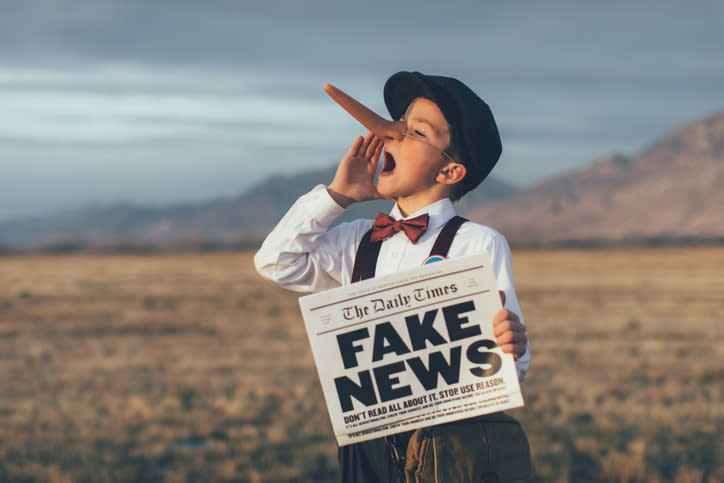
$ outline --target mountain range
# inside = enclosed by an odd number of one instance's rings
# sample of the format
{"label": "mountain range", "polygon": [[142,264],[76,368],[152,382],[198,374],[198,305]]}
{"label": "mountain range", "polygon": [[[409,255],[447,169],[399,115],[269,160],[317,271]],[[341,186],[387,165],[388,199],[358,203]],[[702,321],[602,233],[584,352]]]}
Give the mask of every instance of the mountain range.
{"label": "mountain range", "polygon": [[[580,170],[568,172],[521,190],[493,176],[458,203],[458,212],[471,219],[496,228],[514,245],[548,245],[578,243],[619,243],[661,241],[724,240],[724,188],[724,117],[722,113],[689,124],[663,137],[636,155],[610,154]],[[97,246],[124,243],[160,246],[195,246],[206,244],[231,246],[244,239],[253,245],[276,224],[294,200],[317,184],[330,182],[336,168],[332,166],[291,175],[273,175],[235,197],[221,198],[204,202],[154,206],[125,203],[63,211],[42,216],[0,222],[0,245],[21,250],[73,243],[80,246]],[[351,206],[337,222],[363,217],[373,218],[378,211],[389,211],[390,201],[376,201]]]}
{"label": "mountain range", "polygon": [[584,169],[558,176],[521,191],[501,202],[486,203],[470,214],[470,218],[496,227],[514,244],[537,244],[542,245],[593,242],[606,243],[647,242],[724,241],[724,113],[688,124],[660,139],[634,157],[618,154],[606,156]]}
{"label": "mountain range", "polygon": [[[336,166],[290,175],[272,175],[236,197],[214,199],[201,203],[174,204],[167,206],[147,206],[123,203],[61,211],[46,215],[0,222],[0,246],[5,245],[7,250],[69,250],[91,246],[115,248],[128,244],[132,247],[147,246],[192,248],[242,246],[254,245],[274,227],[294,201],[317,184],[331,181],[336,170]],[[491,177],[461,206],[474,208],[491,199],[503,199],[516,191],[512,185]],[[335,224],[362,217],[374,218],[379,211],[388,212],[392,206],[392,201],[379,200],[352,205],[336,220]]]}

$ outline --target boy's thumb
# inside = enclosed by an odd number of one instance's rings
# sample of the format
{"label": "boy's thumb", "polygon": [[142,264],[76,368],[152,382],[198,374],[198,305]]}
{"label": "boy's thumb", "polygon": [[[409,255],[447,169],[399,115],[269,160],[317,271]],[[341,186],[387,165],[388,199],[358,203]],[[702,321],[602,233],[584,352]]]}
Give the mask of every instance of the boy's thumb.
{"label": "boy's thumb", "polygon": [[505,306],[506,299],[505,292],[501,290],[499,290],[499,293],[501,300],[502,305]]}

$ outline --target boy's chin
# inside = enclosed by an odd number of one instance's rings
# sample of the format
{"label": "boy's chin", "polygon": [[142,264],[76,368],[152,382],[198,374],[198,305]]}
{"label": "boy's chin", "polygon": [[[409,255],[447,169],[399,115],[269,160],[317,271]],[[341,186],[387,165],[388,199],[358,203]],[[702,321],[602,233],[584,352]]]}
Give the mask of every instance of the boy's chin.
{"label": "boy's chin", "polygon": [[393,199],[397,197],[397,194],[394,189],[390,186],[385,181],[380,179],[376,187],[378,192],[386,199]]}

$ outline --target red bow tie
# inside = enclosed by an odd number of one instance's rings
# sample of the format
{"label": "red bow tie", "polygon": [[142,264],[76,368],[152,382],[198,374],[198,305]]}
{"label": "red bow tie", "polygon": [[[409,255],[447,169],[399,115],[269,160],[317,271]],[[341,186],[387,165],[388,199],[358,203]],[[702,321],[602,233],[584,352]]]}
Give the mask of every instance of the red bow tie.
{"label": "red bow tie", "polygon": [[415,218],[404,220],[396,220],[385,214],[379,213],[374,223],[370,240],[372,242],[377,242],[385,239],[400,231],[403,231],[414,245],[426,230],[428,226],[429,214],[426,213]]}

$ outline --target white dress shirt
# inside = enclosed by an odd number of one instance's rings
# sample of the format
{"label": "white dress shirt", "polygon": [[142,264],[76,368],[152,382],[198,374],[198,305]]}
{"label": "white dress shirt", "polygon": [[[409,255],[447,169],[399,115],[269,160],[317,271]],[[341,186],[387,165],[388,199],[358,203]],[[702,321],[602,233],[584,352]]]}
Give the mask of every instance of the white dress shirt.
{"label": "white dress shirt", "polygon": [[[344,210],[331,197],[323,184],[298,199],[265,240],[254,258],[256,269],[264,277],[290,290],[301,292],[318,292],[350,283],[357,248],[363,236],[373,226],[373,220],[361,219],[326,230],[329,226]],[[420,266],[429,255],[437,236],[447,221],[456,215],[452,202],[444,198],[404,218],[396,204],[390,215],[395,219],[412,218],[427,212],[430,216],[427,230],[414,245],[403,232],[398,232],[382,243],[376,267],[376,277]],[[468,221],[459,228],[446,258],[454,258],[488,251],[499,288],[506,294],[505,308],[519,315],[521,322],[525,323],[523,319],[513,285],[510,250],[504,237],[492,228]],[[530,362],[530,352],[528,346],[525,353],[516,360],[518,376],[522,382]]]}

